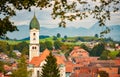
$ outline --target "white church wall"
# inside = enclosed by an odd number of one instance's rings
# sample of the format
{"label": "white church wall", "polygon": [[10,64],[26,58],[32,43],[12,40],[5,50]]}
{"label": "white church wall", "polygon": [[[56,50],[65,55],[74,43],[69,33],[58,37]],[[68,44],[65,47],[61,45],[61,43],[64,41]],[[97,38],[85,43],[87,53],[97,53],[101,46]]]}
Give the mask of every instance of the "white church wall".
{"label": "white church wall", "polygon": [[39,42],[39,30],[35,29],[31,29],[30,32],[30,43],[33,44],[38,44]]}

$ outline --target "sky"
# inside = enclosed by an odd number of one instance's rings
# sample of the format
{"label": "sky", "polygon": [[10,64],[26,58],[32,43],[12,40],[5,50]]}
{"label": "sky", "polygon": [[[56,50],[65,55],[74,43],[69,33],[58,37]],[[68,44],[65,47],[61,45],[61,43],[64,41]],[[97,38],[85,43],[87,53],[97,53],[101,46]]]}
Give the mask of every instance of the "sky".
{"label": "sky", "polygon": [[[57,19],[53,20],[51,16],[51,9],[49,8],[41,10],[37,8],[33,7],[32,6],[32,11],[30,12],[26,10],[18,11],[17,9],[16,16],[12,17],[11,20],[12,22],[13,20],[14,24],[18,26],[23,25],[29,25],[30,22],[33,17],[34,13],[35,10],[35,14],[39,22],[41,27],[46,27],[51,28],[58,27],[58,25],[60,21],[60,19]],[[77,20],[70,22],[72,21],[67,21],[67,23],[66,27],[76,27],[76,28],[80,27],[89,28],[94,24],[98,21],[97,20],[92,18],[92,16],[89,16],[88,18],[81,20]],[[106,22],[107,27],[108,26],[112,25],[116,25],[120,24],[120,11],[116,13],[111,13],[111,20]]]}

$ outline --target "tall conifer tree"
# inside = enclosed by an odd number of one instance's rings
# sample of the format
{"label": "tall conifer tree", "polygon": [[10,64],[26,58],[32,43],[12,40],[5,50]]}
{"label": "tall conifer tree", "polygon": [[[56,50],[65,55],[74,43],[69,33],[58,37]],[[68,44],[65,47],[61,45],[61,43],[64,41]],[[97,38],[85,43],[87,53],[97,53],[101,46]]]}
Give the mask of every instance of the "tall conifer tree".
{"label": "tall conifer tree", "polygon": [[46,64],[43,65],[42,70],[41,77],[60,77],[59,70],[59,69],[56,62],[57,60],[56,59],[52,54],[51,52],[48,57],[47,55],[46,61],[45,59],[46,63]]}

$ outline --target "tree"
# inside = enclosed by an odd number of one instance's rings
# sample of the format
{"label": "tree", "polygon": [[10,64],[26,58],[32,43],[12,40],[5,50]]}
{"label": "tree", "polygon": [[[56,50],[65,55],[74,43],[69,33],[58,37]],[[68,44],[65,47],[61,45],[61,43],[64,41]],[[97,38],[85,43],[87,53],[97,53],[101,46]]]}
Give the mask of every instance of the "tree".
{"label": "tree", "polygon": [[120,57],[120,51],[116,56],[116,57]]}
{"label": "tree", "polygon": [[98,38],[99,37],[98,34],[95,34],[95,37]]}
{"label": "tree", "polygon": [[101,76],[99,77],[109,77],[109,74],[105,71],[100,71],[97,73]]}
{"label": "tree", "polygon": [[54,49],[53,48],[52,42],[48,41],[45,41],[46,48],[50,50]]}
{"label": "tree", "polygon": [[[52,12],[51,14],[53,19],[59,18],[62,21],[59,24],[60,27],[64,27],[66,26],[66,22],[65,20],[73,21],[74,20],[79,19],[81,20],[86,18],[90,16],[91,16],[99,21],[100,25],[101,26],[105,26],[105,22],[106,20],[110,20],[110,14],[113,12],[117,12],[119,9],[120,0],[100,0],[99,2],[96,0],[87,1],[85,0],[86,1],[78,0],[74,1],[64,0],[21,0],[23,1],[19,0],[2,0],[0,3],[0,15],[3,15],[1,19],[0,17],[0,36],[6,36],[4,35],[8,32],[7,31],[13,32],[12,31],[18,30],[17,29],[14,25],[9,19],[14,16],[16,15],[16,11],[18,10],[22,10],[24,9],[30,11],[31,11],[31,7],[34,6],[40,8],[42,11],[42,9],[51,7],[52,8]],[[107,27],[106,26],[106,30],[102,32],[101,33],[101,34],[106,33],[107,33],[111,30]],[[93,5],[94,3],[94,7]]]}
{"label": "tree", "polygon": [[90,56],[91,54],[91,48],[87,47],[85,44],[81,44],[80,47],[84,49],[88,52],[89,52]]}
{"label": "tree", "polygon": [[95,46],[94,47],[91,51],[91,55],[94,56],[100,56],[105,49],[105,47],[103,43],[101,43]]}
{"label": "tree", "polygon": [[17,70],[13,70],[12,75],[11,77],[29,77],[29,71],[27,71],[27,67],[26,58],[24,54],[23,53],[18,64],[18,66]]}
{"label": "tree", "polygon": [[104,50],[100,56],[100,59],[103,60],[108,60],[108,57],[110,53],[110,51],[106,50],[105,51]]}
{"label": "tree", "polygon": [[83,41],[84,42],[85,41],[82,37],[78,37],[77,36],[76,41]]}
{"label": "tree", "polygon": [[0,73],[3,72],[4,72],[4,62],[0,61]]}
{"label": "tree", "polygon": [[46,44],[44,42],[40,42],[40,52],[43,52],[46,48]]}
{"label": "tree", "polygon": [[29,55],[29,51],[28,47],[24,47],[21,52],[23,54]]}
{"label": "tree", "polygon": [[24,42],[21,42],[15,46],[14,47],[15,50],[19,50],[21,53],[25,47],[26,49],[26,54],[28,50],[29,52],[28,48],[29,50],[29,44],[28,43],[23,41]]}
{"label": "tree", "polygon": [[61,36],[61,34],[59,33],[57,33],[57,38],[60,38]]}
{"label": "tree", "polygon": [[61,41],[64,42],[66,41],[63,37]]}
{"label": "tree", "polygon": [[53,40],[57,40],[57,37],[55,36],[53,36]]}
{"label": "tree", "polygon": [[55,40],[57,41],[54,41],[54,45],[55,49],[60,49],[62,45],[62,44],[59,40]]}
{"label": "tree", "polygon": [[[9,32],[18,31],[17,27],[9,19],[11,18],[7,16],[5,18],[2,19],[0,18],[0,38],[3,38],[3,39],[8,39],[8,37],[5,34],[7,34],[8,30]],[[0,9],[2,7],[0,2]],[[9,10],[7,10],[7,8],[6,9],[8,12]],[[0,12],[1,13],[1,11]],[[7,7],[7,6],[6,6]],[[5,8],[4,9],[5,9]]]}
{"label": "tree", "polygon": [[10,50],[10,46],[7,42],[1,41],[0,42],[0,52],[5,52],[9,50]]}
{"label": "tree", "polygon": [[65,39],[67,40],[67,35],[65,35],[64,38]]}
{"label": "tree", "polygon": [[56,62],[57,61],[55,57],[53,56],[51,52],[50,51],[49,57],[48,55],[46,59],[45,60],[46,62],[47,63],[42,66],[42,70],[41,77],[60,77],[59,70],[59,69]]}

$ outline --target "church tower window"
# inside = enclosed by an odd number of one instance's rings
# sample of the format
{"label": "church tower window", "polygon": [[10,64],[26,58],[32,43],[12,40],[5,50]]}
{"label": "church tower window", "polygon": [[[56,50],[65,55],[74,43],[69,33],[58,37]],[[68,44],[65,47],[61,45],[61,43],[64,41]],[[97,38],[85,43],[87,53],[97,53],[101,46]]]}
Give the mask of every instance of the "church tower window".
{"label": "church tower window", "polygon": [[31,48],[34,49],[34,47]]}
{"label": "church tower window", "polygon": [[34,36],[37,34],[33,33]]}
{"label": "church tower window", "polygon": [[35,46],[33,46],[32,49],[37,49],[37,47]]}
{"label": "church tower window", "polygon": [[33,48],[36,49],[36,47]]}

